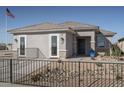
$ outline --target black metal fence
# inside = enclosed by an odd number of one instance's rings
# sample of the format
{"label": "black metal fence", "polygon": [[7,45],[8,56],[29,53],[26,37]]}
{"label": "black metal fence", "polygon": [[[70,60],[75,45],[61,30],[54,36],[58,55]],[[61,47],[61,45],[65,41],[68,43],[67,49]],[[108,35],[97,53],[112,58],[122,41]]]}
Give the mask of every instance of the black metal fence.
{"label": "black metal fence", "polygon": [[48,87],[123,87],[124,85],[124,62],[90,62],[76,61],[72,61],[50,60],[39,60],[21,59],[0,59],[0,81],[3,82],[9,82],[19,84],[23,84],[35,86]]}

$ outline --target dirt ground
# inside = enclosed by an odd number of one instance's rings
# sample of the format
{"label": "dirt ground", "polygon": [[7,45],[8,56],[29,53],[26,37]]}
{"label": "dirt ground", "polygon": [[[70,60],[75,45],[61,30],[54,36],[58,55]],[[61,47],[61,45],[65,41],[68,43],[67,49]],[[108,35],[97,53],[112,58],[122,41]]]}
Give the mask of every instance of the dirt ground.
{"label": "dirt ground", "polygon": [[123,82],[124,74],[124,70],[123,72],[124,64],[108,63],[106,62],[102,63],[98,62],[71,62],[67,61],[61,62],[56,62],[54,61],[35,71],[30,74],[29,74],[20,81],[15,82],[17,83],[21,83],[33,85],[40,86],[65,87],[76,87],[80,86],[85,87],[97,87],[104,86],[102,87],[115,86],[124,86],[124,80]]}

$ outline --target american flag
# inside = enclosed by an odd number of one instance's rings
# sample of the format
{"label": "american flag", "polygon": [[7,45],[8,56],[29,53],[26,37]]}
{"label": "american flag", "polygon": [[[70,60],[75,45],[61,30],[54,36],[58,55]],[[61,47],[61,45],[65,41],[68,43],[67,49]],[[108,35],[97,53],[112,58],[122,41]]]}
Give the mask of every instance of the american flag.
{"label": "american flag", "polygon": [[7,7],[6,11],[6,15],[12,17],[10,18],[15,18],[15,17]]}

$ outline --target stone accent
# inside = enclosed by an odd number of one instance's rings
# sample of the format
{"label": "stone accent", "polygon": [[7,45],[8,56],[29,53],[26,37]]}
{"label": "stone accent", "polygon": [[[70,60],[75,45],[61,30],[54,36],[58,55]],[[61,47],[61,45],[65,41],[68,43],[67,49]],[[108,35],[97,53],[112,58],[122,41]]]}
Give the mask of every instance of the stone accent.
{"label": "stone accent", "polygon": [[74,39],[73,44],[74,46],[73,51],[74,49],[73,55],[76,56],[77,54],[77,41],[76,36],[74,36]]}
{"label": "stone accent", "polygon": [[91,41],[91,49],[95,50],[95,41]]}
{"label": "stone accent", "polygon": [[91,49],[96,50],[95,48],[96,46],[95,38],[96,40],[95,35],[95,31],[91,36]]}

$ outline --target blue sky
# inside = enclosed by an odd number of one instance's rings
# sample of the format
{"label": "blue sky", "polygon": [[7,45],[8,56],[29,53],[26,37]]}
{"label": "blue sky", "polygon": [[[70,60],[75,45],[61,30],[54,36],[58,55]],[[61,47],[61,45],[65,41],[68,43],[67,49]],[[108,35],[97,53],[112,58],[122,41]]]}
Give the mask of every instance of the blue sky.
{"label": "blue sky", "polygon": [[2,7],[1,5],[0,10],[0,42],[11,42],[12,38],[13,37],[6,32],[5,19],[5,14],[6,8],[10,8],[8,9],[14,14],[16,18],[14,19],[7,17],[8,20],[7,25],[7,29],[11,29],[21,27],[28,25],[30,25],[45,22],[52,22],[59,23],[67,21],[77,21],[83,23],[91,24],[99,26],[104,29],[112,31],[118,33],[114,36],[113,41],[114,42],[119,38],[124,37],[124,7],[108,7],[104,6],[98,7],[100,6],[95,7],[85,6],[86,7],[81,6],[73,7],[62,6],[50,7],[45,6],[39,7],[30,7],[22,6],[24,7],[19,6],[7,7]]}

